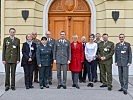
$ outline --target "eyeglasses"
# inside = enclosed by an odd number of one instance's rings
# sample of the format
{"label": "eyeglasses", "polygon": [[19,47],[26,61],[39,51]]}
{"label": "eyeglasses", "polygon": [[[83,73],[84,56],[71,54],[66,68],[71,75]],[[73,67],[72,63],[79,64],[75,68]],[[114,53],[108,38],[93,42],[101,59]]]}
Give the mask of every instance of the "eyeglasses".
{"label": "eyeglasses", "polygon": [[125,38],[123,37],[118,37],[121,38]]}

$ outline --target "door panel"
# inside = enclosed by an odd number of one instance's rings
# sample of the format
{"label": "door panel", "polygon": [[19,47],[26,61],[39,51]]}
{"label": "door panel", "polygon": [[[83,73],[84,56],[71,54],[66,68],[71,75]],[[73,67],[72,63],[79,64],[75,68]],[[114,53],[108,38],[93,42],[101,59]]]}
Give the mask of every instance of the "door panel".
{"label": "door panel", "polygon": [[62,31],[68,32],[67,31],[67,22],[66,17],[49,17],[49,29],[52,33],[52,37],[56,39],[59,39],[60,35],[58,34]]}
{"label": "door panel", "polygon": [[[83,35],[87,37],[87,41],[88,39],[88,34],[90,33],[89,28],[90,30],[89,25],[89,17],[73,17],[71,21],[71,27],[70,31],[71,29],[70,36],[71,37],[75,34],[79,35],[78,36],[78,41],[81,41],[81,38]],[[68,38],[71,40],[72,42],[72,38]]]}
{"label": "door panel", "polygon": [[83,35],[87,37],[88,40],[88,34],[90,34],[90,23],[89,19],[91,18],[87,17],[70,17],[72,18],[64,17],[49,17],[49,29],[52,33],[52,37],[56,39],[59,39],[60,36],[59,35],[60,31],[65,31],[66,33],[66,38],[72,42],[72,36],[76,34],[78,35],[78,40],[81,41],[81,38]]}
{"label": "door panel", "polygon": [[[81,37],[83,36],[86,36],[87,41],[88,40],[88,36],[90,33],[90,17],[82,17],[72,16],[66,17],[68,16],[56,17],[58,16],[52,17],[54,16],[50,17],[49,15],[49,29],[52,33],[52,37],[57,40],[58,39],[60,38],[60,34],[59,36],[60,31],[65,31],[66,33],[66,38],[72,42],[72,36],[76,34],[78,35],[78,41],[82,42],[81,41]],[[53,70],[56,70],[56,66],[54,63]]]}

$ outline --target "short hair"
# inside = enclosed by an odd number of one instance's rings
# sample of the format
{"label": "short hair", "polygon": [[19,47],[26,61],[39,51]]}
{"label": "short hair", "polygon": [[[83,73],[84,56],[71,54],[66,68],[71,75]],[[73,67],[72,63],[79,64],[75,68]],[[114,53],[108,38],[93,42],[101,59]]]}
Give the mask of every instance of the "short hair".
{"label": "short hair", "polygon": [[63,33],[67,34],[64,32],[66,31],[61,31],[60,34]]}
{"label": "short hair", "polygon": [[120,35],[119,33],[119,37],[121,35],[124,35],[125,38],[125,34],[121,33]]}
{"label": "short hair", "polygon": [[37,32],[32,32],[32,35],[35,35],[33,34],[37,35]]}
{"label": "short hair", "polygon": [[[28,35],[31,35],[31,37],[32,37],[32,34],[26,34],[26,40],[27,40]],[[33,38],[32,38],[33,39]]]}
{"label": "short hair", "polygon": [[51,33],[52,32],[48,31],[44,34],[48,35],[49,32],[51,35]]}
{"label": "short hair", "polygon": [[15,28],[11,28],[10,27],[9,32],[12,30],[14,30],[16,33],[16,29]]}
{"label": "short hair", "polygon": [[108,37],[108,35],[109,34],[105,33],[101,36],[107,35]]}
{"label": "short hair", "polygon": [[47,41],[47,38],[46,37],[42,37],[41,40],[42,41],[43,40]]}
{"label": "short hair", "polygon": [[82,38],[87,39],[85,38],[87,37],[83,36],[82,35],[81,40]]}
{"label": "short hair", "polygon": [[90,39],[91,35],[94,39],[95,37],[95,35],[94,34],[90,34],[89,37]]}
{"label": "short hair", "polygon": [[100,33],[96,33],[96,35],[102,35]]}
{"label": "short hair", "polygon": [[73,38],[78,38],[78,35],[73,35]]}

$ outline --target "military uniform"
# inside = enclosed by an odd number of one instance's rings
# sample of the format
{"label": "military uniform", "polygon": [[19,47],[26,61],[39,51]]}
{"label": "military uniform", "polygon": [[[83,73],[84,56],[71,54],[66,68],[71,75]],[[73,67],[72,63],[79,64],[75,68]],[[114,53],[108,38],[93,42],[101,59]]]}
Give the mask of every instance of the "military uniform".
{"label": "military uniform", "polygon": [[[34,82],[38,82],[38,67],[36,62],[34,69],[35,67],[34,72]],[[40,40],[38,39],[34,39],[33,42],[36,44],[37,48],[40,44]]]}
{"label": "military uniform", "polygon": [[[51,38],[47,38],[47,43],[52,49],[53,50],[54,50],[55,40],[56,39]],[[52,60],[52,64],[49,71],[49,78],[48,79],[50,84],[52,84],[52,72],[53,62]]]}
{"label": "military uniform", "polygon": [[[96,58],[97,64],[96,68],[94,68],[94,81],[98,81],[97,70],[97,65],[99,67],[100,73],[100,83],[101,81],[101,70],[99,62],[99,58],[98,57]],[[96,40],[93,42],[97,43],[97,45],[102,41],[100,40]],[[97,53],[98,55],[98,52]]]}
{"label": "military uniform", "polygon": [[10,68],[11,70],[11,87],[15,87],[15,76],[17,61],[20,61],[20,39],[19,39],[15,37],[14,38],[14,39],[9,38],[11,37],[6,37],[5,39],[4,37],[3,46],[2,61],[6,61],[5,68],[5,74],[6,72],[5,79],[5,85],[6,87],[10,87]]}
{"label": "military uniform", "polygon": [[112,57],[114,53],[114,43],[109,41],[103,42],[105,41],[103,41],[99,43],[98,46],[98,56],[99,58],[103,57],[107,57],[106,58],[103,62],[102,60],[99,61],[101,69],[101,79],[103,84],[108,86],[110,89],[112,86],[112,68],[113,58]]}
{"label": "military uniform", "polygon": [[39,67],[39,78],[40,86],[42,87],[43,86],[47,86],[48,82],[49,71],[52,63],[53,63],[53,54],[52,49],[48,44],[44,46],[43,44],[40,44],[40,46],[38,46],[36,54],[37,62],[38,65],[41,64],[41,67]]}
{"label": "military uniform", "polygon": [[115,55],[115,63],[117,64],[118,68],[119,76],[119,80],[121,85],[121,89],[125,91],[127,91],[128,87],[128,71],[129,67],[128,69],[128,64],[131,64],[132,60],[132,53],[130,45],[130,43],[126,42],[122,42],[124,43],[118,43],[116,44]]}
{"label": "military uniform", "polygon": [[[64,39],[63,42],[60,38],[60,40],[57,40],[54,47],[54,51],[53,55],[54,53],[53,57],[55,61],[56,59],[57,74],[58,81],[58,85],[61,85],[66,86],[67,74],[68,60],[71,60],[71,49],[70,42],[69,41]],[[61,67],[62,65],[63,73],[63,80],[62,82],[61,75]]]}

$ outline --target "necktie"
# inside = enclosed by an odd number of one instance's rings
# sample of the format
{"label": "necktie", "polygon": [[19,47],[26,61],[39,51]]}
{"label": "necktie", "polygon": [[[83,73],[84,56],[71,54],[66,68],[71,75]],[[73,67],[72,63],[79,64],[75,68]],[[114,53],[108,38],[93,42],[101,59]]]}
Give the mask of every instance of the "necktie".
{"label": "necktie", "polygon": [[104,45],[106,45],[107,41],[104,41]]}
{"label": "necktie", "polygon": [[62,45],[64,41],[65,40],[61,40]]}

